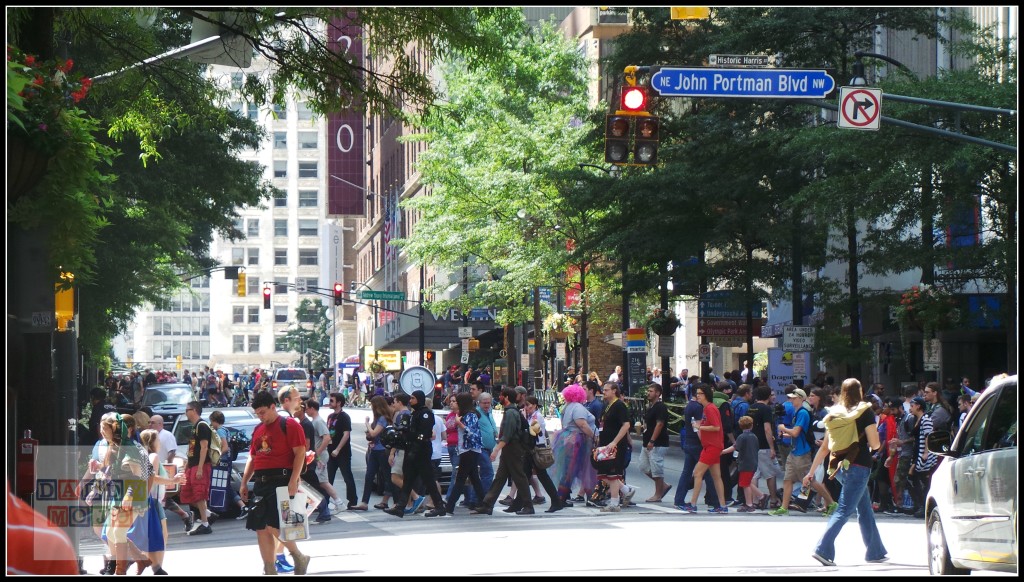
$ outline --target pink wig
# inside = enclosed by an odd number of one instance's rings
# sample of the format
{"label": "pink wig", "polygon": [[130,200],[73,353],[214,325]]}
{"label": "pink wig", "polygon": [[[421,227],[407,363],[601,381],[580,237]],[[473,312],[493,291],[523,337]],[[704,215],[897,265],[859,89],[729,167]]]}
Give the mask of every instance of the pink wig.
{"label": "pink wig", "polygon": [[581,403],[586,401],[586,391],[579,384],[573,384],[566,387],[561,393],[566,402],[574,402]]}

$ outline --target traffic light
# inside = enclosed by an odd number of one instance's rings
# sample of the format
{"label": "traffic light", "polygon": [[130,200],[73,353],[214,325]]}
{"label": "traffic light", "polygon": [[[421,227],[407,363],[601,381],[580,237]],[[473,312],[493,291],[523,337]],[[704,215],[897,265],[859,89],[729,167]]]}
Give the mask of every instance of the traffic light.
{"label": "traffic light", "polygon": [[263,309],[270,309],[271,305],[271,290],[270,286],[265,286],[263,289]]}
{"label": "traffic light", "polygon": [[246,286],[246,277],[245,273],[239,272],[237,278],[237,297],[245,297],[247,289]]}
{"label": "traffic light", "polygon": [[340,283],[335,283],[333,288],[334,294],[334,305],[342,305],[343,301],[343,285]]}
{"label": "traffic light", "polygon": [[646,117],[637,117],[635,123],[633,158],[634,164],[651,165],[657,164],[657,153],[659,142],[660,118],[651,116]]}
{"label": "traffic light", "polygon": [[621,99],[621,104],[620,111],[633,114],[641,112],[646,112],[648,103],[648,94],[645,88],[637,86],[623,86],[620,91]]}
{"label": "traffic light", "polygon": [[631,117],[623,115],[608,115],[606,118],[606,126],[605,135],[606,139],[605,158],[605,163],[620,164],[626,164],[628,161]]}

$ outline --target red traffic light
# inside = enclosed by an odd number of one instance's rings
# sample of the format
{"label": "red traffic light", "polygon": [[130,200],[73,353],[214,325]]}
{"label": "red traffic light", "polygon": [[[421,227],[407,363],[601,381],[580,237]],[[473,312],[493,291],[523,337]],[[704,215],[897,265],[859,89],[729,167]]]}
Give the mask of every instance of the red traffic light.
{"label": "red traffic light", "polygon": [[269,309],[270,307],[271,293],[271,289],[268,285],[263,288],[263,305],[264,309]]}
{"label": "red traffic light", "polygon": [[621,110],[628,112],[637,112],[646,111],[648,100],[647,92],[644,88],[635,86],[624,86],[621,91]]}
{"label": "red traffic light", "polygon": [[334,305],[342,305],[343,297],[343,285],[340,283],[335,283],[333,288],[334,294]]}

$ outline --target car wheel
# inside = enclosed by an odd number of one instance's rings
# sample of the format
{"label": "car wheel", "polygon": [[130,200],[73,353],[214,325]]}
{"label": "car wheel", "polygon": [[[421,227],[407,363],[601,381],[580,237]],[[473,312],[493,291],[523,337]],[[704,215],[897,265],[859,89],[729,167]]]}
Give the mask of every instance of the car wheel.
{"label": "car wheel", "polygon": [[970,574],[969,570],[955,567],[952,562],[938,510],[933,510],[929,515],[927,523],[929,562],[929,570],[931,575],[961,575]]}

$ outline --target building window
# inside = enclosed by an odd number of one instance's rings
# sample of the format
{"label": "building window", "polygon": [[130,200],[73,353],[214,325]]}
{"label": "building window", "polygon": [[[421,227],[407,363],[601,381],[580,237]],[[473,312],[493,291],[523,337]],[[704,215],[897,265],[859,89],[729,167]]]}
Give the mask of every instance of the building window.
{"label": "building window", "polygon": [[259,248],[248,248],[247,251],[248,258],[247,265],[254,266],[259,266]]}
{"label": "building window", "polygon": [[287,149],[287,132],[274,132],[273,137],[273,149]]}
{"label": "building window", "polygon": [[260,335],[249,335],[248,338],[248,351],[251,353],[255,353],[260,351]]}
{"label": "building window", "polygon": [[318,162],[314,161],[302,162],[300,161],[298,165],[299,178],[318,178]]}
{"label": "building window", "polygon": [[191,280],[191,288],[209,288],[209,275],[204,275],[195,278]]}
{"label": "building window", "polygon": [[299,196],[298,205],[301,208],[312,207],[314,208],[318,206],[318,190],[299,190],[298,195]]}
{"label": "building window", "polygon": [[288,223],[287,219],[274,219],[274,236],[288,237]]}
{"label": "building window", "polygon": [[233,353],[244,353],[244,345],[245,335],[232,335],[233,345]]}
{"label": "building window", "polygon": [[248,323],[253,324],[258,324],[260,321],[259,315],[260,311],[260,306],[249,306],[248,311]]}
{"label": "building window", "polygon": [[253,103],[247,103],[247,115],[249,120],[256,121],[258,120],[258,108],[257,104]]}
{"label": "building window", "polygon": [[318,221],[314,219],[300,219],[298,222],[298,236],[318,236]]}
{"label": "building window", "polygon": [[241,72],[231,72],[231,87],[234,89],[240,89],[243,84],[244,74]]}
{"label": "building window", "polygon": [[297,119],[299,120],[306,121],[314,119],[314,113],[309,107],[307,102],[300,102],[296,103],[297,113]]}
{"label": "building window", "polygon": [[287,160],[274,160],[274,178],[287,178]]}
{"label": "building window", "polygon": [[288,344],[287,340],[284,335],[275,335],[275,352],[283,352],[288,351]]}
{"label": "building window", "polygon": [[232,248],[232,265],[244,265],[245,249],[235,247],[237,248]]}
{"label": "building window", "polygon": [[232,322],[235,324],[240,324],[244,322],[244,306],[233,306],[233,317]]}
{"label": "building window", "polygon": [[275,248],[275,253],[274,266],[287,266],[287,249]]}
{"label": "building window", "polygon": [[260,295],[261,291],[261,284],[257,275],[247,279],[247,296],[256,296]]}
{"label": "building window", "polygon": [[236,216],[232,221],[233,228],[239,232],[242,232],[244,229],[244,223],[242,218]]}
{"label": "building window", "polygon": [[298,137],[299,149],[307,150],[312,149],[318,149],[318,132],[299,132]]}
{"label": "building window", "polygon": [[283,121],[287,119],[287,111],[286,106],[274,104],[273,108],[275,119]]}
{"label": "building window", "polygon": [[288,323],[287,307],[285,306],[274,306],[274,323]]}
{"label": "building window", "polygon": [[279,190],[274,192],[274,207],[278,208],[287,206],[287,192],[285,191]]}
{"label": "building window", "polygon": [[318,264],[318,249],[299,249],[299,265],[310,265],[314,266]]}
{"label": "building window", "polygon": [[319,282],[317,278],[300,278],[296,280],[298,285],[303,282],[304,282],[307,293],[315,293],[319,286]]}
{"label": "building window", "polygon": [[247,221],[247,235],[250,237],[259,237],[259,219],[254,218]]}
{"label": "building window", "polygon": [[276,294],[286,294],[288,291],[287,281],[283,281],[285,282],[275,283],[273,293]]}

